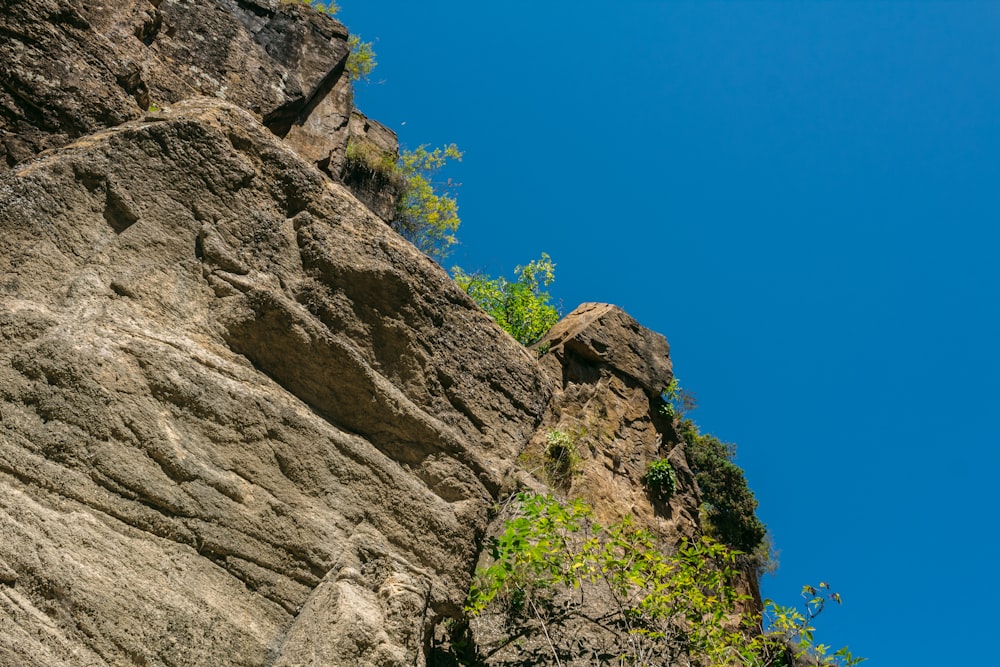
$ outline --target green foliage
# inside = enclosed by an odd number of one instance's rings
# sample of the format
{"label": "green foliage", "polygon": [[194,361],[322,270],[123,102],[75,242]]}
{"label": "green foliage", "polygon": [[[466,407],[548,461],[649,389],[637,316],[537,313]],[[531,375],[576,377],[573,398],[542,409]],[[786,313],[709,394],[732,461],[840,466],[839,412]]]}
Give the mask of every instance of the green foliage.
{"label": "green foliage", "polygon": [[392,227],[424,253],[442,260],[456,241],[454,234],[460,224],[456,200],[448,194],[439,192],[440,186],[451,187],[451,181],[439,185],[434,180],[435,174],[451,160],[461,160],[462,154],[454,144],[430,150],[424,145],[413,151],[403,151],[398,159],[368,141],[351,137],[348,141],[346,153],[348,164],[363,169],[388,181],[401,193]]}
{"label": "green foliage", "polygon": [[681,387],[676,377],[660,392],[661,403],[659,409],[660,414],[672,421],[678,418],[684,419],[686,414],[695,409],[698,404],[694,393]]}
{"label": "green foliage", "polygon": [[446,257],[456,242],[455,233],[461,222],[457,212],[457,201],[447,193],[439,193],[435,186],[449,187],[453,185],[450,180],[443,184],[435,184],[434,175],[451,160],[461,161],[462,153],[452,144],[441,148],[428,150],[425,144],[412,151],[403,151],[397,167],[404,186],[395,218],[392,223],[393,228],[423,252],[440,260]]}
{"label": "green foliage", "polygon": [[512,282],[502,277],[494,279],[481,274],[466,274],[460,267],[453,267],[452,272],[455,282],[466,292],[506,331],[524,345],[530,345],[543,336],[559,319],[559,311],[551,303],[551,297],[545,289],[553,282],[555,265],[545,252],[539,259],[531,261],[527,266],[516,266],[517,280]]}
{"label": "green foliage", "polygon": [[659,408],[659,412],[665,417],[672,420],[677,416],[677,410],[676,403],[679,398],[680,387],[677,379],[675,376],[661,392],[660,397],[662,402]]}
{"label": "green foliage", "polygon": [[346,64],[346,68],[350,78],[353,81],[361,80],[368,81],[370,75],[374,70],[377,65],[376,56],[371,42],[362,42],[360,36],[351,34],[348,39],[348,45],[350,48]]}
{"label": "green foliage", "polygon": [[325,2],[321,0],[301,0],[306,4],[310,5],[314,9],[320,13],[324,13],[332,17],[336,15],[340,10],[340,8],[334,0],[330,0]]}
{"label": "green foliage", "polygon": [[562,486],[568,484],[579,466],[581,460],[574,438],[563,431],[555,429],[549,431],[546,437],[545,460],[545,471],[550,481],[557,486]]}
{"label": "green foliage", "polygon": [[[549,496],[522,494],[516,498],[520,508],[491,543],[492,564],[477,571],[465,608],[469,615],[503,630],[491,645],[478,647],[478,659],[485,660],[501,651],[536,665],[542,656],[530,653],[530,641],[538,640],[557,665],[565,660],[611,661],[624,665],[690,665],[694,667],[786,667],[790,650],[797,657],[808,656],[822,665],[846,667],[860,663],[846,648],[830,653],[829,647],[814,644],[812,622],[828,599],[840,600],[822,584],[807,600],[805,613],[767,603],[768,628],[762,632],[762,615],[748,612],[750,597],[738,593],[733,585],[737,554],[710,538],[684,543],[669,557],[657,550],[652,533],[635,527],[630,518],[605,528],[592,521],[592,511],[583,501],[560,502]],[[588,604],[590,597],[597,601],[599,611]],[[591,630],[580,634],[581,626]]]}
{"label": "green foliage", "polygon": [[401,190],[404,185],[397,160],[393,154],[380,149],[370,141],[360,140],[352,136],[348,140],[346,151],[346,156],[348,163],[366,170],[374,174],[378,174],[387,179],[395,182]]}
{"label": "green foliage", "polygon": [[767,529],[756,516],[757,501],[749,488],[742,470],[733,463],[735,448],[708,434],[702,435],[691,420],[683,420],[679,425],[679,430],[686,444],[685,450],[688,462],[694,472],[704,503],[703,509],[707,531],[731,548],[746,553],[754,553],[763,542]]}
{"label": "green foliage", "polygon": [[859,664],[867,659],[854,656],[846,646],[832,652],[830,646],[822,644],[815,644],[813,621],[823,610],[828,602],[842,603],[840,595],[831,591],[827,582],[822,582],[817,586],[805,585],[802,590],[802,596],[804,600],[803,611],[790,607],[779,606],[770,601],[766,603],[767,628],[772,635],[782,637],[796,661],[803,658],[810,659],[819,665],[832,665],[848,667]]}
{"label": "green foliage", "polygon": [[653,461],[649,463],[644,479],[647,486],[660,500],[665,501],[669,500],[674,494],[676,490],[676,475],[673,467],[666,458]]}

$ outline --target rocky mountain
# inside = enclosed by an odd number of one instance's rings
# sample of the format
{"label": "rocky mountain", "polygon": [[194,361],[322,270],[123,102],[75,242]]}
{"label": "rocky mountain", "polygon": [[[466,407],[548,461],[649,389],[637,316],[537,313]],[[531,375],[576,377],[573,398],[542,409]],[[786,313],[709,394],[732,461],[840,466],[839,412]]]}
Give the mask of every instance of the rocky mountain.
{"label": "rocky mountain", "polygon": [[[667,342],[612,305],[584,303],[529,351],[500,329],[440,268],[387,226],[398,192],[346,163],[348,137],[395,154],[393,134],[354,109],[346,68],[347,30],[303,3],[274,0],[0,0],[0,453],[0,665],[431,665],[444,625],[460,615],[497,501],[519,487],[556,489],[590,501],[603,521],[634,515],[668,545],[699,531],[699,491],[671,421],[657,412],[660,391],[673,378]],[[571,433],[581,458],[573,475],[558,481],[538,473],[552,432]],[[667,502],[652,497],[640,482],[649,460],[667,456],[678,474],[678,492]]]}

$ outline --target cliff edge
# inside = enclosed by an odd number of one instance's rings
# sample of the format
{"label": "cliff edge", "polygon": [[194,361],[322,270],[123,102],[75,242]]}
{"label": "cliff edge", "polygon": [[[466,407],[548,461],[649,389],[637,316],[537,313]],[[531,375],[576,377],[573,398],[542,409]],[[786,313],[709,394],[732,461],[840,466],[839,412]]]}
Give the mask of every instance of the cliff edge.
{"label": "cliff edge", "polygon": [[[517,488],[553,488],[593,502],[601,519],[635,515],[668,545],[698,532],[699,493],[671,421],[658,414],[659,394],[672,377],[667,341],[611,305],[586,303],[555,327],[537,349],[525,349],[500,329],[441,269],[387,226],[396,196],[345,170],[347,137],[367,137],[390,155],[397,149],[392,134],[352,109],[344,26],[302,4],[262,0],[129,0],[103,5],[66,0],[0,0],[0,527],[0,665],[427,665],[444,622],[458,618],[486,535],[497,530],[495,503]],[[540,473],[546,440],[553,431],[573,434],[581,460],[573,475],[555,480]],[[678,474],[678,492],[666,503],[650,495],[640,482],[649,460],[668,456]]]}

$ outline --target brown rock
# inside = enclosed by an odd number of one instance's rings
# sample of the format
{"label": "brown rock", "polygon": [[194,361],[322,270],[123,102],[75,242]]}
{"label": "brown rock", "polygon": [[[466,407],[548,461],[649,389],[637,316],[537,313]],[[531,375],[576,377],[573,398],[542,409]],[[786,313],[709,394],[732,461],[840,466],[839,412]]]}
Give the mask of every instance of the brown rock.
{"label": "brown rock", "polygon": [[90,136],[0,175],[0,558],[18,577],[0,587],[0,664],[291,665],[408,665],[420,662],[433,624],[461,605],[495,492],[541,417],[551,389],[531,355],[499,330],[437,266],[390,230],[343,187],[329,181],[238,107],[200,98]]}
{"label": "brown rock", "polygon": [[[593,506],[599,521],[612,522],[631,514],[661,538],[667,547],[698,532],[699,494],[671,421],[659,413],[661,391],[673,378],[668,343],[663,336],[644,327],[618,307],[608,304],[584,303],[556,324],[533,348],[546,351],[540,362],[557,387],[543,422],[520,460],[539,477],[560,488],[570,497],[582,498]],[[669,459],[678,477],[678,491],[667,503],[660,500],[645,487],[643,480],[649,462],[661,458]],[[571,442],[573,458],[571,469],[554,473],[545,453],[551,431],[560,431]]]}
{"label": "brown rock", "polygon": [[364,203],[377,215],[387,222],[391,222],[396,216],[397,208],[404,186],[401,176],[396,167],[399,156],[399,147],[396,134],[383,125],[368,118],[355,109],[350,118],[348,144],[352,154],[350,158],[345,154],[339,163],[331,162],[330,173],[339,174],[342,181]]}
{"label": "brown rock", "polygon": [[321,162],[344,147],[351,106],[349,84],[344,68],[348,51],[344,26],[302,3],[277,0],[209,0],[202,2],[179,0],[120,0],[104,3],[82,3],[75,0],[0,0],[0,171],[43,150],[59,146],[91,132],[140,117],[151,106],[162,107],[193,96],[206,95],[229,101],[258,115],[273,132],[284,137],[311,160]]}

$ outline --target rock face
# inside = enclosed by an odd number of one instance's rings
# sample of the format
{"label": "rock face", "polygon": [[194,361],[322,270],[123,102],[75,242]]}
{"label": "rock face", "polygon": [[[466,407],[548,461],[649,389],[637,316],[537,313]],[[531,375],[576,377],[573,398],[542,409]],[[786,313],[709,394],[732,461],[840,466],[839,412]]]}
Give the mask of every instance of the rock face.
{"label": "rock face", "polygon": [[336,166],[343,182],[371,210],[388,223],[396,217],[396,208],[404,187],[401,175],[395,167],[399,154],[398,140],[392,131],[355,110],[349,122],[348,144],[351,148],[352,157],[345,156],[338,166],[331,162],[331,169]]}
{"label": "rock face", "polygon": [[286,138],[307,159],[322,165],[343,152],[351,106],[350,83],[344,69],[348,51],[346,30],[339,22],[300,3],[277,0],[117,0],[100,4],[75,0],[0,0],[0,171],[43,150],[58,147],[84,135],[140,117],[151,107],[162,107],[193,96],[205,95],[227,100],[256,114],[276,134]]}
{"label": "rock face", "polygon": [[462,601],[491,503],[513,461],[541,418],[551,389],[531,355],[496,327],[433,263],[402,240],[342,187],[329,181],[243,111],[220,101],[202,98],[87,137],[9,172],[0,182],[0,508],[0,664],[295,665],[409,665],[421,660],[429,630],[440,617],[455,614]]}
{"label": "rock face", "polygon": [[[72,0],[0,0],[0,665],[344,665],[415,665],[445,659],[434,640],[460,611],[486,534],[499,529],[493,503],[518,488],[553,489],[590,501],[603,522],[634,514],[668,545],[697,532],[699,493],[670,422],[658,413],[660,391],[672,378],[667,341],[609,304],[585,304],[559,323],[535,349],[527,351],[497,327],[437,265],[388,228],[400,194],[394,133],[352,109],[345,27],[299,2],[276,0],[119,0],[102,4]],[[640,481],[650,460],[667,456],[678,474],[678,492],[666,503],[650,496]],[[553,431],[563,434],[576,454],[569,471],[551,470],[545,449]]]}
{"label": "rock face", "polygon": [[[539,476],[567,492],[568,496],[582,498],[594,507],[599,521],[610,523],[630,514],[670,545],[698,533],[699,493],[671,420],[660,415],[661,392],[673,378],[668,342],[662,335],[645,328],[615,305],[586,302],[564,318],[534,347],[545,352],[540,363],[557,387],[545,418],[522,457]],[[642,484],[648,463],[661,458],[668,458],[678,477],[678,490],[667,504],[660,501]],[[553,480],[545,451],[551,432],[564,433],[571,445],[572,468]]]}

